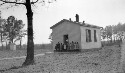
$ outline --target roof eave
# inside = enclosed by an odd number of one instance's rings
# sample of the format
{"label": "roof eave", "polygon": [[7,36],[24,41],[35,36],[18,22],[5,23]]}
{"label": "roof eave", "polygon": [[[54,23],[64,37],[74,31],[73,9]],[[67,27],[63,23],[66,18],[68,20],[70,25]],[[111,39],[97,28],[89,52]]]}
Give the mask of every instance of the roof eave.
{"label": "roof eave", "polygon": [[86,25],[82,25],[80,26],[87,27],[95,28],[100,29],[104,27],[95,26],[87,25]]}
{"label": "roof eave", "polygon": [[68,20],[64,19],[58,22],[54,25],[49,28],[52,29],[61,23]]}
{"label": "roof eave", "polygon": [[90,25],[86,25],[86,23],[82,24],[78,23],[80,22],[77,22],[73,21],[75,22],[71,21],[67,20],[68,19],[64,19],[60,21],[54,25],[49,28],[52,29],[65,21],[70,22],[77,24],[81,26],[87,27],[96,28],[100,29],[104,27],[95,26],[94,24],[94,26]]}

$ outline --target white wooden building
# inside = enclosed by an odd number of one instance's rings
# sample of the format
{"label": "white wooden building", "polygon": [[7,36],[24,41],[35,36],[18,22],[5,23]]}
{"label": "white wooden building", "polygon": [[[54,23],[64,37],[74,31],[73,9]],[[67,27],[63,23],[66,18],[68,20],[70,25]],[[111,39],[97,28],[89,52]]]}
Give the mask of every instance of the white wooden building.
{"label": "white wooden building", "polygon": [[55,50],[55,47],[58,42],[61,43],[65,43],[66,40],[68,40],[67,42],[69,43],[73,41],[74,42],[78,42],[80,50],[81,49],[85,49],[100,48],[101,46],[101,37],[100,30],[102,27],[97,26],[88,24],[84,22],[79,22],[79,19],[76,18],[76,21],[72,21],[70,20],[64,19],[60,21],[51,27],[49,28],[52,29],[52,35],[51,33],[52,39],[53,50],[54,48]]}

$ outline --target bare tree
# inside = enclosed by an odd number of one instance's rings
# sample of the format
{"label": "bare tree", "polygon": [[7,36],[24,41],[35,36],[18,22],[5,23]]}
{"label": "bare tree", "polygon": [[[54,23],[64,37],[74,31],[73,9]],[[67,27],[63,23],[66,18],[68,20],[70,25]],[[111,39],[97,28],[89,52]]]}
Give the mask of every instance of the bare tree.
{"label": "bare tree", "polygon": [[[23,65],[27,65],[34,64],[34,47],[33,34],[33,21],[32,23],[33,19],[33,12],[31,6],[31,5],[39,2],[39,0],[34,1],[32,0],[0,0],[2,3],[1,2],[0,6],[6,4],[15,4],[15,6],[18,5],[24,5],[26,7],[27,13],[26,12],[27,18],[27,22],[28,26],[27,31],[28,35],[27,48],[27,54],[25,62],[24,61]],[[45,0],[41,0],[40,2],[45,3]],[[48,1],[48,3],[51,3],[49,0]]]}

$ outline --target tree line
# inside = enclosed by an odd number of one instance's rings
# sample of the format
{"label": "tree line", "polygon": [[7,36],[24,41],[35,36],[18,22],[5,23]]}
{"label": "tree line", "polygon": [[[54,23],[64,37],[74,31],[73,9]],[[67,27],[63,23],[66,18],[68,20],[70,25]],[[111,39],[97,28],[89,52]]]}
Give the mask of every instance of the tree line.
{"label": "tree line", "polygon": [[25,25],[22,20],[19,20],[13,16],[10,16],[6,19],[4,19],[0,17],[0,41],[2,45],[2,49],[3,48],[3,44],[5,41],[6,45],[7,48],[7,44],[8,45],[12,43],[17,43],[15,42],[20,41],[20,48],[21,46],[23,36],[24,38],[27,33],[25,32],[27,32],[24,28]]}
{"label": "tree line", "polygon": [[116,25],[109,25],[104,28],[101,30],[101,34],[102,40],[107,39],[107,41],[111,42],[109,43],[115,42],[119,42],[117,41],[122,42],[123,39],[124,41],[125,35],[125,23],[121,24],[123,23],[119,23]]}

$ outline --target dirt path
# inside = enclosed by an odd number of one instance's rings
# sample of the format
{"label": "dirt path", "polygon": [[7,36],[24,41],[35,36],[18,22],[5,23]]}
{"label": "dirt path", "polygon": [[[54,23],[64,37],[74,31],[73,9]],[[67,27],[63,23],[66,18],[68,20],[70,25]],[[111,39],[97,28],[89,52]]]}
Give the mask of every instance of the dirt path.
{"label": "dirt path", "polygon": [[[7,60],[16,59],[25,58],[27,56],[20,56],[22,57],[17,57],[5,58],[0,59],[1,60]],[[38,54],[34,55],[35,57],[40,56],[42,56],[46,54],[44,53],[40,53],[42,54]],[[45,52],[48,53],[53,53],[51,52]]]}

